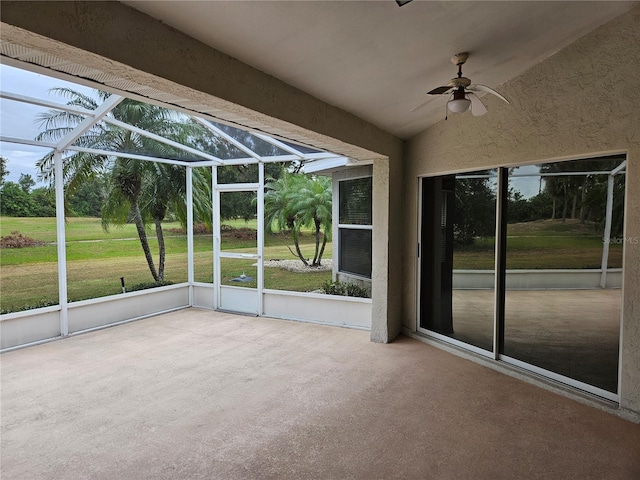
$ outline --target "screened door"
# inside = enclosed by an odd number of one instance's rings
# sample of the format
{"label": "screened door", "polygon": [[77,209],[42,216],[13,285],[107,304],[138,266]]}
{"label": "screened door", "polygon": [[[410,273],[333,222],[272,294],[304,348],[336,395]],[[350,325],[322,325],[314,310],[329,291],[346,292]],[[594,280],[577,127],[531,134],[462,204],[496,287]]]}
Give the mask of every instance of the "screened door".
{"label": "screened door", "polygon": [[256,315],[261,315],[262,308],[263,271],[262,267],[263,251],[263,188],[263,171],[260,167],[259,181],[255,183],[233,184],[219,184],[215,181],[214,249],[215,269],[215,290],[217,298],[217,306],[219,310]]}

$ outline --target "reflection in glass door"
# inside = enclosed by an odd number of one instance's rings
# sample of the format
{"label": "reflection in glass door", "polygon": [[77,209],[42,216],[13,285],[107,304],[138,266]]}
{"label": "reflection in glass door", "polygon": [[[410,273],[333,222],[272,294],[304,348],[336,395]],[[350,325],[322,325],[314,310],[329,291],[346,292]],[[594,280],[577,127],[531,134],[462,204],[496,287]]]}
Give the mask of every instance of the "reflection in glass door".
{"label": "reflection in glass door", "polygon": [[421,327],[488,352],[493,350],[495,280],[494,269],[496,190],[496,171],[484,171],[457,175],[422,179],[422,204],[423,220],[421,244],[421,292]]}
{"label": "reflection in glass door", "polygon": [[[507,217],[505,317],[503,354],[511,359],[615,393],[617,384],[621,295],[620,284],[614,281],[622,266],[622,245],[617,242],[603,242],[603,238],[622,235],[624,194],[624,175],[614,174],[624,158],[582,160],[536,165],[512,170],[509,175],[509,200]],[[610,197],[609,221],[613,228],[608,235],[603,231],[607,218],[607,197]],[[599,285],[603,270],[609,274],[609,287]],[[608,251],[606,265],[601,264],[605,246]]]}
{"label": "reflection in glass door", "polygon": [[419,331],[612,400],[617,400],[623,249],[625,174],[625,156],[608,157],[523,166],[492,171],[424,178],[421,182],[421,226],[419,242],[420,289]]}

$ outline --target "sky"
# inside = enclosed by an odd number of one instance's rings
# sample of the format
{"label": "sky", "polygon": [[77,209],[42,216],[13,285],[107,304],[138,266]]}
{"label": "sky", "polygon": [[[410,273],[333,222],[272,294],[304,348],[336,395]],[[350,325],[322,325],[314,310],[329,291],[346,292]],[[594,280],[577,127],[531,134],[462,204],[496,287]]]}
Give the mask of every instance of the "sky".
{"label": "sky", "polygon": [[[67,103],[65,98],[49,92],[51,88],[65,86],[84,93],[92,93],[89,88],[31,72],[0,64],[0,90],[8,92],[53,101],[57,103]],[[0,99],[0,131],[3,136],[17,137],[32,140],[36,137],[40,130],[37,120],[38,115],[47,111],[47,109],[5,99]],[[35,167],[36,162],[50,150],[45,148],[0,142],[0,155],[8,159],[8,169],[10,173],[5,180],[17,182],[22,173],[29,174],[37,181],[37,171]],[[44,185],[39,182],[38,186]]]}
{"label": "sky", "polygon": [[[48,100],[58,103],[66,103],[67,99],[48,91],[53,87],[68,87],[86,94],[92,94],[92,89],[43,75],[0,64],[0,90],[8,92]],[[0,133],[5,136],[34,140],[40,130],[38,115],[44,113],[47,109],[5,99],[0,99]],[[0,142],[0,155],[8,159],[8,169],[10,173],[5,180],[17,182],[21,174],[30,174],[40,187],[45,185],[38,180],[38,172],[35,166],[37,161],[50,151],[46,148]],[[510,186],[520,191],[526,199],[539,193],[539,177],[520,177],[510,179]],[[529,173],[534,174],[540,171],[537,166],[531,165],[526,167],[520,167],[516,173]]]}

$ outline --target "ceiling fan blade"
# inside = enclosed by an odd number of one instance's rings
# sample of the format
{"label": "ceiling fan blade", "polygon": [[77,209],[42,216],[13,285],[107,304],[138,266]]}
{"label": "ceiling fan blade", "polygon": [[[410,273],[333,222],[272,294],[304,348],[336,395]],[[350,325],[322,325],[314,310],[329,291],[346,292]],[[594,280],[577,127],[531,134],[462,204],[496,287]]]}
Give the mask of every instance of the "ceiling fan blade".
{"label": "ceiling fan blade", "polygon": [[427,93],[427,94],[432,95],[439,95],[447,93],[455,87],[447,86],[442,86],[434,89],[428,92]]}
{"label": "ceiling fan blade", "polygon": [[477,116],[481,116],[487,113],[487,109],[475,93],[467,92],[464,96],[471,101],[471,111],[472,115]]}
{"label": "ceiling fan blade", "polygon": [[468,87],[467,90],[472,91],[479,91],[489,93],[496,96],[507,103],[507,105],[511,103],[503,96],[496,91],[487,86],[479,84],[475,84]]}

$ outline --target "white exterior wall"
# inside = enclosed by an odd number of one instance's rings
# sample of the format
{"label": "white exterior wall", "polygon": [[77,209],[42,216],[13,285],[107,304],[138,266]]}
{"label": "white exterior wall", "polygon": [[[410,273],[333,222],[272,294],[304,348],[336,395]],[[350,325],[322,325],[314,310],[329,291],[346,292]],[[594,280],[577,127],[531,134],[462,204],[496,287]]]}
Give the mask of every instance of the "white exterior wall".
{"label": "white exterior wall", "polygon": [[[67,307],[68,331],[71,334],[108,326],[122,322],[139,319],[189,306],[189,287],[185,284],[163,287],[69,303]],[[61,306],[55,306],[3,315],[0,319],[0,330],[1,340],[0,349],[4,350],[61,337]]]}
{"label": "white exterior wall", "polygon": [[213,284],[196,283],[193,287],[193,306],[200,308],[212,309],[215,307],[214,302],[214,297],[215,293]]}
{"label": "white exterior wall", "polygon": [[43,341],[55,338],[61,336],[60,321],[60,307],[47,307],[39,309],[35,312],[31,311],[18,312],[0,317],[0,350],[8,349],[14,347]]}
{"label": "white exterior wall", "polygon": [[88,300],[70,303],[68,309],[68,322],[70,334],[101,327],[116,323],[133,319],[137,319],[189,306],[188,285],[183,284],[168,286]]}
{"label": "white exterior wall", "polygon": [[276,318],[295,320],[339,326],[370,330],[371,326],[371,299],[338,296],[319,294],[303,293],[268,290],[263,294],[263,301],[264,315]]}
{"label": "white exterior wall", "polygon": [[[489,111],[485,116],[453,115],[409,140],[405,175],[404,234],[404,250],[412,253],[405,257],[404,270],[403,323],[407,331],[416,331],[417,272],[416,243],[418,236],[418,176],[424,176],[576,158],[586,158],[609,153],[626,153],[628,161],[626,175],[625,238],[640,239],[640,95],[640,79],[637,62],[629,62],[624,59],[640,58],[640,6],[604,25],[497,89],[511,101],[510,106],[491,96],[483,97]],[[623,312],[621,322],[621,365],[620,398],[622,407],[640,414],[640,242],[627,242],[624,246]]]}

